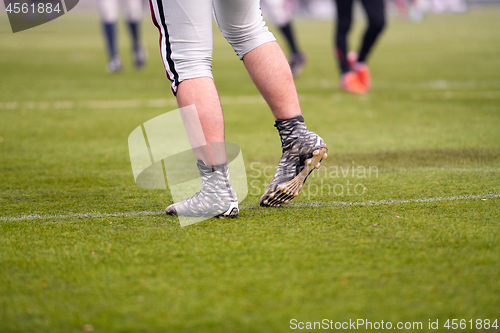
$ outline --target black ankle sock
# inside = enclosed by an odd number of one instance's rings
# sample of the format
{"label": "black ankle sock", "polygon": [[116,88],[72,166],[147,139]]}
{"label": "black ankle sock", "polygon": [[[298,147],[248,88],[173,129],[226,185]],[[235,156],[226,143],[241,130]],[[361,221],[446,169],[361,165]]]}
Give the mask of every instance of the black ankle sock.
{"label": "black ankle sock", "polygon": [[277,129],[280,125],[287,123],[292,123],[299,122],[304,123],[305,121],[302,115],[299,115],[288,119],[280,120],[276,120],[274,125]]}
{"label": "black ankle sock", "polygon": [[295,54],[299,53],[299,51],[296,44],[295,37],[292,27],[290,22],[286,24],[286,25],[279,28],[285,37],[287,41],[290,48],[291,54]]}
{"label": "black ankle sock", "polygon": [[305,132],[307,132],[307,128],[305,124],[304,119],[302,115],[300,115],[284,120],[276,120],[275,126],[279,133],[283,149],[287,149],[287,147],[295,141],[299,136]]}
{"label": "black ankle sock", "polygon": [[129,28],[133,43],[133,50],[134,52],[138,51],[140,47],[139,36],[139,23],[133,22],[128,22],[128,24]]}

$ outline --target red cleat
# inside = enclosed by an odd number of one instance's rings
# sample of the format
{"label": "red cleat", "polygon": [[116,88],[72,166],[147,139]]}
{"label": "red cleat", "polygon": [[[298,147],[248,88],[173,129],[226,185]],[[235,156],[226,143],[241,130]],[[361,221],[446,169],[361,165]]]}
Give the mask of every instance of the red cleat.
{"label": "red cleat", "polygon": [[370,71],[367,65],[362,63],[363,64],[358,63],[357,66],[357,73],[359,80],[365,87],[367,93],[371,88],[371,76]]}
{"label": "red cleat", "polygon": [[340,88],[345,91],[348,92],[358,94],[364,94],[368,91],[367,90],[366,86],[361,82],[359,78],[358,73],[351,71],[342,75],[340,79]]}

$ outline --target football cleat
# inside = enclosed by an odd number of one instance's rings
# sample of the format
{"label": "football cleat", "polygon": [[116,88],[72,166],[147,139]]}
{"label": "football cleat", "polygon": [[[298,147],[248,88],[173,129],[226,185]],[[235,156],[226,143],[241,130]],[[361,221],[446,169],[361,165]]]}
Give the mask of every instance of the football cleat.
{"label": "football cleat", "polygon": [[357,72],[358,78],[361,83],[365,88],[367,93],[371,88],[371,76],[370,71],[367,65],[363,63],[358,63],[357,66]]}
{"label": "football cleat", "polygon": [[298,116],[284,121],[277,121],[276,125],[281,137],[283,153],[274,176],[265,192],[261,197],[259,202],[261,206],[265,206],[278,207],[287,203],[298,195],[309,175],[315,168],[318,169],[322,160],[328,157],[327,153],[328,149],[324,141],[315,133],[307,130],[302,116]]}
{"label": "football cleat", "polygon": [[120,59],[117,55],[116,57],[112,58],[110,62],[108,63],[107,68],[107,72],[111,73],[115,73],[120,71],[122,68],[122,64]]}
{"label": "football cleat", "polygon": [[207,166],[203,161],[198,160],[197,164],[202,182],[202,189],[193,196],[182,201],[168,206],[165,211],[167,215],[172,215],[188,217],[205,217],[234,218],[238,216],[239,212],[238,203],[236,194],[231,185],[229,179],[229,172],[227,163],[215,166]]}
{"label": "football cleat", "polygon": [[351,71],[342,75],[340,79],[340,84],[339,84],[341,89],[347,92],[358,94],[364,94],[367,92],[367,88],[361,81],[358,75],[358,73]]}
{"label": "football cleat", "polygon": [[347,56],[347,60],[352,71],[356,72],[360,82],[365,88],[367,93],[371,88],[371,76],[369,68],[366,63],[362,63],[358,62],[358,54],[354,51],[350,51]]}

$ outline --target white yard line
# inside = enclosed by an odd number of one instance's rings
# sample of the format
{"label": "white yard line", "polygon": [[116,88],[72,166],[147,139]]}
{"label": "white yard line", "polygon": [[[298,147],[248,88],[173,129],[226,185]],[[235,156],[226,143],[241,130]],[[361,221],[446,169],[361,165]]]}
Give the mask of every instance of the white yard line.
{"label": "white yard line", "polygon": [[412,99],[417,100],[459,100],[482,99],[480,100],[496,99],[500,98],[500,91],[444,91],[442,92],[416,92],[411,94]]}
{"label": "white yard line", "polygon": [[[172,98],[168,99],[158,99],[140,100],[136,99],[128,100],[112,100],[90,101],[49,101],[34,102],[30,101],[26,102],[0,102],[0,110],[59,110],[82,109],[118,109],[141,108],[152,108],[173,107],[177,107],[177,103],[175,99]],[[252,95],[248,96],[221,97],[222,103],[225,104],[235,104],[239,105],[244,104],[258,104],[265,103],[264,99],[259,95]]]}
{"label": "white yard line", "polygon": [[149,100],[112,100],[90,101],[81,101],[77,102],[73,101],[31,102],[0,102],[0,110],[59,110],[82,109],[117,109],[138,108],[142,107],[147,108],[154,108],[174,106],[174,108],[177,104],[175,99],[153,99]]}
{"label": "white yard line", "polygon": [[[494,193],[492,194],[455,196],[451,197],[441,197],[418,199],[385,200],[377,201],[349,202],[317,202],[288,205],[284,207],[316,207],[339,206],[361,206],[392,205],[412,203],[422,203],[448,201],[468,200],[481,199],[496,198],[500,197],[500,193]],[[122,217],[145,216],[156,216],[165,214],[163,210],[159,210],[157,211],[147,211],[116,213],[102,213],[96,212],[66,215],[26,215],[18,217],[0,217],[0,221],[8,222],[19,221],[48,220],[53,219],[61,220],[76,219],[102,218],[111,217]],[[255,206],[242,206],[241,209],[250,209]]]}
{"label": "white yard line", "polygon": [[40,214],[32,215],[26,215],[19,217],[0,217],[0,221],[12,221],[35,220],[58,219],[84,219],[93,218],[116,217],[121,217],[144,216],[157,215],[164,214],[164,211],[143,211],[139,212],[113,213],[101,213],[97,212],[76,214],[68,215],[57,214],[51,215],[38,215]]}
{"label": "white yard line", "polygon": [[[13,101],[7,102],[0,102],[0,110],[59,110],[82,109],[117,109],[178,107],[175,98],[169,98],[167,99],[151,99],[111,100],[89,101],[48,101],[32,102],[34,101],[20,102]],[[415,100],[452,100],[475,99],[496,99],[500,98],[500,91],[496,90],[490,91],[449,91],[446,90],[442,91],[431,91],[415,92],[411,93],[411,98]],[[264,99],[259,95],[248,95],[246,96],[222,96],[221,99],[222,104],[242,105],[249,104],[265,104]],[[325,97],[303,94],[299,94],[301,101],[308,102],[313,102],[319,100],[325,100]],[[334,93],[330,98],[335,101],[340,101],[344,95],[340,93]]]}
{"label": "white yard line", "polygon": [[388,205],[400,204],[413,203],[424,203],[433,202],[448,201],[467,200],[480,199],[495,198],[500,197],[500,193],[493,194],[477,195],[469,195],[449,197],[437,197],[433,198],[413,199],[389,200],[374,201],[352,202],[318,202],[287,205],[293,207],[307,207],[311,206],[315,207],[326,206],[365,206]]}

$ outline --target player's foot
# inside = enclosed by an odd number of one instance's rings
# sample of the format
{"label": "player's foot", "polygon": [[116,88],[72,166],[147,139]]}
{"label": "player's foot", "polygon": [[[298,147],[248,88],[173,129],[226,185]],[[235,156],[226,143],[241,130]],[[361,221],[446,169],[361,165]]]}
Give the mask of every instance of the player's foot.
{"label": "player's foot", "polygon": [[360,80],[358,73],[351,71],[342,75],[340,79],[340,88],[345,91],[348,92],[358,94],[364,94],[368,91],[366,87]]}
{"label": "player's foot", "polygon": [[142,45],[141,45],[135,50],[134,51],[133,56],[134,62],[134,66],[138,69],[142,68],[145,64],[147,56],[145,51]]}
{"label": "player's foot", "polygon": [[298,195],[304,184],[308,176],[315,168],[319,168],[322,160],[328,157],[327,153],[328,149],[324,141],[314,132],[308,131],[302,116],[298,116],[293,118],[276,122],[276,126],[279,132],[281,139],[283,153],[274,176],[269,186],[261,198],[259,202],[261,206],[269,206],[278,207],[287,203]]}
{"label": "player's foot", "polygon": [[371,88],[371,75],[369,69],[369,68],[366,63],[364,63],[358,62],[358,56],[357,52],[353,51],[350,51],[347,56],[347,60],[352,71],[356,72],[361,83],[361,84],[365,86],[367,93]]}
{"label": "player's foot", "polygon": [[292,72],[293,77],[295,78],[299,76],[305,66],[307,62],[307,58],[305,54],[300,52],[292,55],[289,60],[289,64]]}
{"label": "player's foot", "polygon": [[116,57],[112,58],[110,62],[108,63],[107,68],[107,72],[114,73],[119,72],[122,68],[122,64],[120,59],[117,55]]}
{"label": "player's foot", "polygon": [[189,217],[218,217],[222,218],[226,217],[233,218],[237,217],[239,212],[236,194],[230,183],[228,165],[227,163],[215,166],[207,166],[200,159],[197,164],[202,182],[202,189],[193,196],[175,204],[168,206],[165,211],[167,215],[173,215]]}
{"label": "player's foot", "polygon": [[367,93],[371,88],[371,76],[369,68],[365,63],[357,63],[357,73],[360,83],[365,86],[365,87]]}

